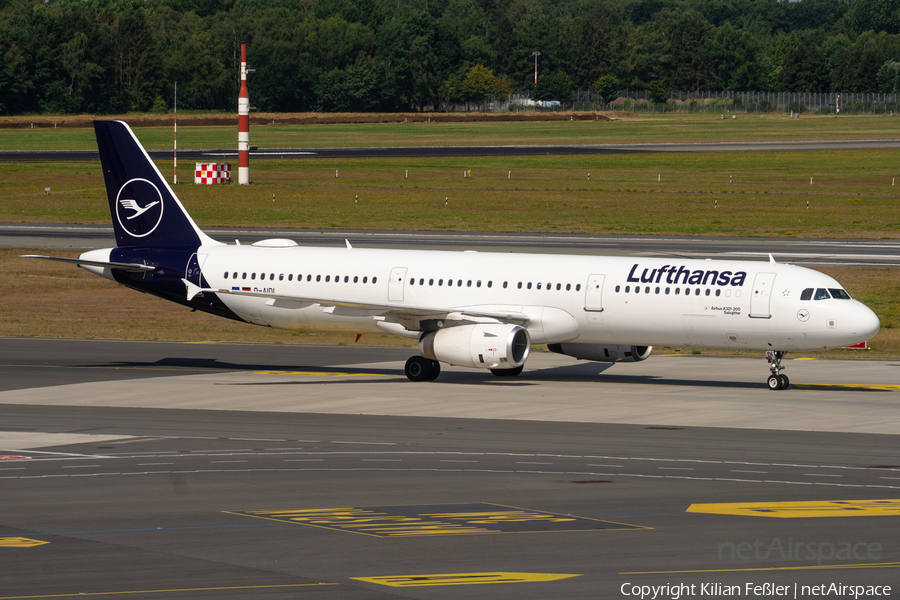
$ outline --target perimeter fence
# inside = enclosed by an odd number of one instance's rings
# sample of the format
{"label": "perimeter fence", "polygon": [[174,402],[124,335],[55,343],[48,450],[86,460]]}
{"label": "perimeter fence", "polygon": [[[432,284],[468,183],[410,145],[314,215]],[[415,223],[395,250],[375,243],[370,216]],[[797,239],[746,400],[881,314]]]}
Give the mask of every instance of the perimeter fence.
{"label": "perimeter fence", "polygon": [[441,112],[508,112],[593,111],[622,110],[640,113],[786,113],[801,114],[805,113],[824,114],[896,114],[900,105],[900,95],[881,93],[807,93],[707,91],[701,92],[669,91],[665,102],[652,102],[648,90],[621,90],[615,99],[607,102],[594,90],[575,90],[570,102],[546,101],[535,101],[527,93],[519,92],[501,101],[490,101],[483,103],[443,103],[440,107]]}

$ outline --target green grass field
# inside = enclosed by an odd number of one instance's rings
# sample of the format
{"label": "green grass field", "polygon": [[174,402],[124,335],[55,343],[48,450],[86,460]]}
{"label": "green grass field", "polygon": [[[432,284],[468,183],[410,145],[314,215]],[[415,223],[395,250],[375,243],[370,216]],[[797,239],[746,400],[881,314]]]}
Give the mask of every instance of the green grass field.
{"label": "green grass field", "polygon": [[[900,185],[891,185],[899,167],[894,150],[852,151],[592,155],[566,156],[332,160],[328,159],[255,160],[251,167],[253,186],[180,184],[175,190],[200,226],[235,226],[515,232],[563,232],[624,234],[900,238]],[[107,223],[109,215],[98,162],[0,164],[0,222],[37,222]],[[159,163],[162,173],[171,176],[171,161]],[[182,180],[189,178],[192,165],[182,165]]]}
{"label": "green grass field", "polygon": [[[255,160],[251,165],[252,186],[179,184],[175,190],[200,227],[225,226],[469,231],[859,238],[900,238],[900,231],[900,172],[897,151],[836,151],[721,153],[684,153],[472,158]],[[704,116],[682,115],[613,122],[578,122],[344,125],[253,127],[253,141],[263,147],[522,144],[626,142],[900,138],[895,119],[888,117],[739,118],[731,122]],[[275,331],[189,313],[160,300],[130,293],[78,269],[15,258],[20,252],[0,252],[0,266],[7,275],[0,284],[0,335],[172,338],[350,343],[352,336],[335,337]],[[98,161],[57,163],[0,163],[0,222],[108,223],[110,217]],[[900,273],[894,269],[847,269],[826,269],[880,316],[883,328],[872,342],[874,352],[833,351],[826,356],[900,356]],[[95,144],[91,129],[0,130],[0,148],[92,149]],[[181,147],[230,147],[236,136],[233,128],[209,127],[178,134]],[[171,130],[143,127],[135,132],[148,147],[166,148]],[[130,309],[153,315],[138,331]],[[363,343],[407,343],[401,338],[379,336]],[[181,180],[191,180],[193,162],[181,163]],[[172,161],[158,162],[162,174],[171,178]],[[51,309],[66,304],[66,313]],[[98,323],[98,310],[107,317]]]}
{"label": "green grass field", "polygon": [[[900,139],[900,118],[889,116],[807,116],[792,120],[785,114],[737,115],[736,119],[722,119],[720,115],[670,114],[611,121],[545,121],[523,122],[325,124],[299,125],[251,125],[251,143],[261,148],[372,147],[412,146],[621,144],[640,143],[879,139]],[[93,150],[96,146],[92,127],[81,128],[0,129],[0,150]],[[204,127],[178,127],[179,149],[237,148],[236,117],[234,126]],[[147,149],[172,149],[173,131],[171,126],[137,128],[136,133]]]}

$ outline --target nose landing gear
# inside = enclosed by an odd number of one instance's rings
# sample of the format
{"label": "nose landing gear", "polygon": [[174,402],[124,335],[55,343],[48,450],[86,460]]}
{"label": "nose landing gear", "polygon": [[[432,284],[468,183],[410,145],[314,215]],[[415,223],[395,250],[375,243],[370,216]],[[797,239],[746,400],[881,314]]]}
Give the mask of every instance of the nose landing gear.
{"label": "nose landing gear", "polygon": [[770,365],[771,374],[767,381],[767,385],[770,390],[783,390],[788,388],[790,384],[789,378],[784,374],[779,373],[785,368],[781,364],[781,360],[786,352],[780,351],[766,351],[766,358]]}

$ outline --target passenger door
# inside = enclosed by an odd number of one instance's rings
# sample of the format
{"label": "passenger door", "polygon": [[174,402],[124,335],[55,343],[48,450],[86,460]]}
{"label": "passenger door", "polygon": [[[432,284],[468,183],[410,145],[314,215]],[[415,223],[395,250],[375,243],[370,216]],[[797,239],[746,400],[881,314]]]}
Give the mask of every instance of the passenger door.
{"label": "passenger door", "polygon": [[588,279],[585,292],[585,302],[584,309],[587,314],[587,318],[588,322],[597,323],[603,323],[603,317],[602,313],[604,309],[602,299],[603,286],[605,279],[605,274],[591,274]]}
{"label": "passenger door", "polygon": [[404,284],[407,271],[407,268],[401,267],[396,267],[392,269],[389,285],[389,293],[388,300],[392,302],[403,302],[404,298]]}
{"label": "passenger door", "polygon": [[771,294],[776,274],[774,273],[758,273],[755,277],[753,287],[750,306],[750,312],[749,316],[752,318],[771,318],[770,306]]}

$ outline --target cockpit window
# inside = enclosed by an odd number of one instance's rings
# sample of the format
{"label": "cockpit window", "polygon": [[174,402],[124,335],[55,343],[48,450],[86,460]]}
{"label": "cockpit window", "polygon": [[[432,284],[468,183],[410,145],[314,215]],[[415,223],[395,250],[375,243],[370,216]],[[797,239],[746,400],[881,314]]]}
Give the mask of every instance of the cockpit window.
{"label": "cockpit window", "polygon": [[802,290],[800,299],[804,301],[807,301],[812,299],[812,297],[814,290],[813,288],[807,288],[807,289]]}
{"label": "cockpit window", "polygon": [[847,300],[851,299],[850,295],[843,289],[835,289],[829,288],[829,292],[831,293],[832,298],[838,299]]}
{"label": "cockpit window", "polygon": [[818,300],[829,299],[830,296],[827,290],[823,288],[818,288],[815,293],[814,300]]}

